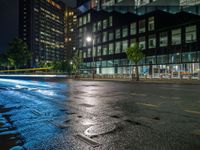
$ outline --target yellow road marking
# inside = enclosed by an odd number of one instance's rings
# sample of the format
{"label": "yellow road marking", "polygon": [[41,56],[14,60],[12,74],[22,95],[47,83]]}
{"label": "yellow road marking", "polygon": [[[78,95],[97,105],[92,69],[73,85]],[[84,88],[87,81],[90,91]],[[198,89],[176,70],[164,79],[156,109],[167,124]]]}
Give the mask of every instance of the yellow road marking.
{"label": "yellow road marking", "polygon": [[151,104],[145,103],[137,103],[135,104],[140,105],[150,107],[156,107],[156,108],[160,106]]}
{"label": "yellow road marking", "polygon": [[200,115],[200,112],[199,111],[187,110],[183,110],[186,112],[194,114]]}

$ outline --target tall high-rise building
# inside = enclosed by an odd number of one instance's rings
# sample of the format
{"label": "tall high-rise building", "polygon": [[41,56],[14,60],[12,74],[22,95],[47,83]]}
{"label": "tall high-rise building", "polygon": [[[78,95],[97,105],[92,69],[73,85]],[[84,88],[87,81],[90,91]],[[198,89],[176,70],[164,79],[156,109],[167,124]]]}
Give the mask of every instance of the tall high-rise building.
{"label": "tall high-rise building", "polygon": [[61,1],[49,0],[19,0],[19,37],[23,39],[28,45],[29,50],[32,52],[32,56],[31,67],[35,67],[41,62],[55,61],[64,59],[64,17],[65,5]]}
{"label": "tall high-rise building", "polygon": [[77,18],[76,9],[68,7],[67,6],[65,13],[65,53],[66,59],[71,59],[76,51],[77,47],[76,48],[77,44],[76,40],[77,30]]}

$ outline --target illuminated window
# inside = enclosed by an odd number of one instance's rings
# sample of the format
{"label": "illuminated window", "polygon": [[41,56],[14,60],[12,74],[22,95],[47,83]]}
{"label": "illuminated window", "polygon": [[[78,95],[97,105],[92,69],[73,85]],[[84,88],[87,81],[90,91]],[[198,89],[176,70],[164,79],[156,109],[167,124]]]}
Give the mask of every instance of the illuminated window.
{"label": "illuminated window", "polygon": [[112,41],[114,39],[114,35],[113,32],[109,32],[109,41]]}
{"label": "illuminated window", "polygon": [[181,29],[174,29],[176,30],[172,30],[172,45],[176,45],[181,44]]}
{"label": "illuminated window", "polygon": [[128,27],[124,27],[122,31],[122,35],[123,37],[127,37],[128,35]]}
{"label": "illuminated window", "polygon": [[106,29],[108,25],[108,20],[106,19],[104,20],[103,21],[103,29]]}
{"label": "illuminated window", "polygon": [[122,40],[122,52],[125,52],[128,47],[128,40],[124,40],[123,42]]}
{"label": "illuminated window", "polygon": [[164,47],[168,45],[168,33],[167,32],[163,32],[161,33],[160,34],[160,47]]}
{"label": "illuminated window", "polygon": [[107,32],[103,32],[103,42],[106,42],[107,40],[107,34],[108,36]]}
{"label": "illuminated window", "polygon": [[121,38],[121,30],[119,29],[118,28],[115,32],[115,38],[117,39]]}
{"label": "illuminated window", "polygon": [[150,35],[149,38],[149,48],[155,48],[156,46],[156,40],[155,35]]}
{"label": "illuminated window", "polygon": [[115,44],[111,43],[109,45],[109,54],[113,54],[114,52],[114,45]]}
{"label": "illuminated window", "polygon": [[113,17],[111,15],[109,18],[109,26],[112,27],[113,25]]}
{"label": "illuminated window", "polygon": [[197,28],[195,24],[194,26],[192,26],[186,27],[186,36],[185,34],[186,38],[186,43],[196,42],[197,38]]}
{"label": "illuminated window", "polygon": [[131,23],[130,28],[130,33],[131,35],[135,35],[137,30],[136,27],[136,23],[134,22],[135,23]]}
{"label": "illuminated window", "polygon": [[146,50],[146,44],[145,37],[140,37],[139,40],[139,47],[144,50],[145,48]]}
{"label": "illuminated window", "polygon": [[101,30],[102,25],[101,27],[101,21],[98,21],[97,26],[98,31]]}
{"label": "illuminated window", "polygon": [[121,51],[121,42],[116,42],[115,45],[115,54],[122,52]]}
{"label": "illuminated window", "polygon": [[139,23],[139,33],[144,33],[146,31],[145,24],[146,23],[145,20],[140,20]]}
{"label": "illuminated window", "polygon": [[151,31],[155,29],[155,24],[154,17],[150,17],[148,20],[148,30]]}
{"label": "illuminated window", "polygon": [[97,51],[97,56],[101,56],[101,46],[98,46]]}
{"label": "illuminated window", "polygon": [[103,48],[103,55],[107,55],[108,49],[107,50],[107,45],[104,45]]}

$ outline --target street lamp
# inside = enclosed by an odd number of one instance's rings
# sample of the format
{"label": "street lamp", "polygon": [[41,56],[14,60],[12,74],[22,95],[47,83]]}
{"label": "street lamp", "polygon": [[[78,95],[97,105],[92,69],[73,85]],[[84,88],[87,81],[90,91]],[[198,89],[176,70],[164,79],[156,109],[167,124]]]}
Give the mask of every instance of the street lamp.
{"label": "street lamp", "polygon": [[72,79],[72,69],[73,61],[71,59],[70,64],[70,66],[69,73]]}
{"label": "street lamp", "polygon": [[[95,52],[94,51],[94,38],[90,36],[88,36],[87,35],[86,40],[88,43],[92,43],[92,52]],[[92,53],[93,58],[92,56],[93,59],[92,69],[93,81],[94,79],[95,70],[94,59],[94,54]]]}
{"label": "street lamp", "polygon": [[88,43],[92,42],[92,37],[88,36],[86,39],[86,40]]}

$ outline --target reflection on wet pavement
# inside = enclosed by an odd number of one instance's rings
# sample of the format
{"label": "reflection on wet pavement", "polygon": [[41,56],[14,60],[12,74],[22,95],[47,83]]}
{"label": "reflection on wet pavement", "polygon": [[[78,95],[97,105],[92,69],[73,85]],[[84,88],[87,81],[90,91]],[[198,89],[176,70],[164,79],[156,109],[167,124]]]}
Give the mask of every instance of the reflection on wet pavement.
{"label": "reflection on wet pavement", "polygon": [[[199,127],[200,121],[198,112],[200,112],[200,100],[198,97],[199,86],[162,85],[128,84],[117,82],[84,81],[62,80],[47,81],[43,80],[30,80],[0,79],[0,149],[4,150],[12,148],[21,149],[41,150],[45,149],[62,150],[70,149],[75,150],[102,149],[125,150],[123,149],[138,150],[200,150],[200,145]],[[185,93],[188,88],[194,91],[191,93]]]}

